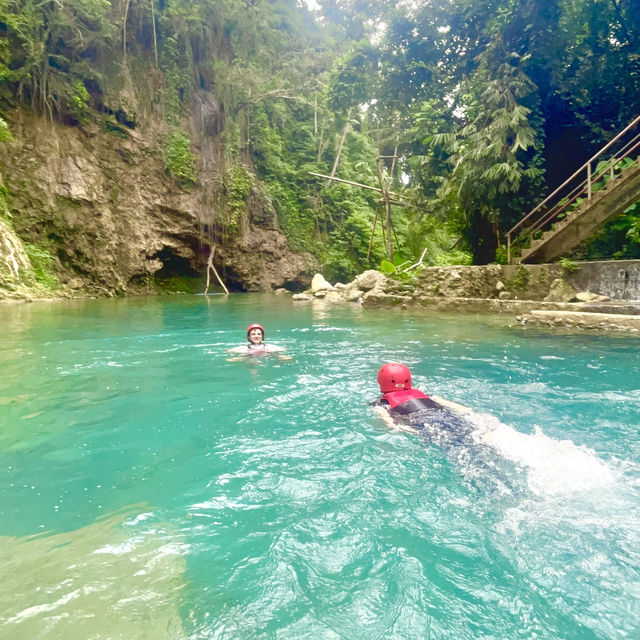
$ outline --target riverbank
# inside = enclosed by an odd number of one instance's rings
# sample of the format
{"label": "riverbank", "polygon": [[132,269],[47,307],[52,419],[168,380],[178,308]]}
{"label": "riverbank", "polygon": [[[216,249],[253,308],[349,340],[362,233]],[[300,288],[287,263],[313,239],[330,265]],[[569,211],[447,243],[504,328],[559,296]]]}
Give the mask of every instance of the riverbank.
{"label": "riverbank", "polygon": [[[313,278],[311,289],[302,294],[294,295],[294,299],[302,301],[320,298],[335,303],[346,302],[357,303],[366,308],[394,307],[398,308],[463,313],[486,312],[509,316],[516,322],[579,329],[640,331],[640,261],[612,261],[593,263],[572,263],[545,265],[508,265],[425,267],[415,278],[403,273],[387,276],[372,270],[360,274],[351,283],[330,285],[319,273]],[[633,301],[617,297],[625,294],[633,296]]]}
{"label": "riverbank", "polygon": [[[604,331],[640,332],[640,261],[609,261],[611,262],[540,265],[507,265],[424,267],[417,276],[406,274],[385,275],[375,270],[366,271],[347,284],[342,283],[330,284],[320,273],[313,277],[310,289],[292,296],[295,301],[323,300],[329,303],[350,303],[373,309],[389,307],[417,310],[470,313],[491,313],[503,316],[508,323]],[[43,300],[106,297],[113,296],[112,292],[86,291],[65,286],[53,291],[35,283],[30,287],[0,288],[0,303],[32,302]],[[637,297],[632,301],[602,294],[607,291],[617,296],[626,293]],[[159,293],[147,288],[140,295]],[[283,288],[278,293],[287,293]]]}

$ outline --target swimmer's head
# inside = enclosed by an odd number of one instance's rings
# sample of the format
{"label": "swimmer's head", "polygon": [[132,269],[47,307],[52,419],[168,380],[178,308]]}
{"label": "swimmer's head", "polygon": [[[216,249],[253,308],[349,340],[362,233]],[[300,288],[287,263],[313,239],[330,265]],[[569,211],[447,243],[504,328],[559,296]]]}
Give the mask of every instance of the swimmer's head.
{"label": "swimmer's head", "polygon": [[386,363],[380,369],[377,378],[382,393],[386,393],[401,390],[407,390],[411,388],[411,374],[409,369],[404,365],[397,363]]}
{"label": "swimmer's head", "polygon": [[247,329],[247,338],[250,343],[255,344],[260,344],[264,339],[264,328],[259,324],[255,323],[250,325]]}

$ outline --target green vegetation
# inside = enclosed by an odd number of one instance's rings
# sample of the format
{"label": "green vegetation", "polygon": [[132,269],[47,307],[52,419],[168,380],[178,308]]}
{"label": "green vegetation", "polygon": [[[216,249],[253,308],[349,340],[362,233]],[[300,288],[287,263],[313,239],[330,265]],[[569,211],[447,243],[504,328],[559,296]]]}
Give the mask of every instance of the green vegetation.
{"label": "green vegetation", "polygon": [[13,140],[10,130],[5,120],[0,116],[0,142],[4,142]]}
{"label": "green vegetation", "polygon": [[579,270],[580,266],[572,260],[566,257],[561,257],[559,263],[564,271],[567,273],[571,273]]}
{"label": "green vegetation", "polygon": [[517,291],[523,291],[529,285],[529,281],[530,277],[529,272],[525,266],[521,265],[517,265],[516,272],[513,278],[508,282],[507,287],[512,290]]}
{"label": "green vegetation", "polygon": [[69,89],[66,102],[68,112],[75,121],[82,126],[87,125],[90,121],[88,105],[89,94],[81,80],[76,80]]}
{"label": "green vegetation", "polygon": [[[0,0],[0,113],[22,103],[61,123],[87,125],[93,118],[111,135],[126,138],[151,107],[171,132],[160,143],[166,168],[181,189],[201,189],[210,212],[209,228],[215,242],[230,242],[253,221],[271,224],[273,211],[292,248],[315,253],[328,279],[349,280],[356,272],[382,264],[416,263],[425,250],[424,265],[504,262],[503,235],[551,186],[559,183],[632,119],[640,102],[640,29],[637,12],[629,0],[609,1],[462,0],[408,3],[319,0],[315,17],[297,0],[255,0],[246,5],[236,0],[158,0],[51,2]],[[580,255],[586,257],[640,257],[640,211],[634,206],[607,226]],[[335,176],[379,191],[313,176],[309,172]],[[144,96],[138,84],[151,77],[154,97]],[[0,140],[10,139],[6,123],[0,117]],[[104,109],[106,96],[115,103]]]}
{"label": "green vegetation", "polygon": [[227,214],[225,221],[225,228],[228,235],[233,236],[237,235],[243,219],[248,221],[248,201],[254,182],[254,176],[249,172],[247,168],[241,165],[235,165],[224,174],[223,179],[223,185]]}
{"label": "green vegetation", "polygon": [[201,278],[194,278],[174,276],[169,278],[157,278],[150,280],[158,292],[167,294],[174,293],[183,293],[194,294],[202,292],[203,288],[203,283]]}
{"label": "green vegetation", "polygon": [[48,250],[31,243],[23,243],[24,248],[32,266],[36,282],[49,290],[54,291],[59,287],[59,282],[56,276],[49,271],[49,267],[52,259]]}
{"label": "green vegetation", "polygon": [[12,218],[9,207],[8,202],[8,197],[9,193],[7,188],[0,182],[0,217],[8,223],[10,223]]}
{"label": "green vegetation", "polygon": [[127,130],[114,122],[105,118],[101,123],[102,129],[106,132],[118,137],[125,139],[128,139],[130,136]]}
{"label": "green vegetation", "polygon": [[[2,176],[0,173],[0,217],[8,223],[10,224],[12,216],[10,210],[8,200],[9,192],[6,186],[3,183]],[[11,132],[5,120],[0,116],[0,143],[13,140]]]}
{"label": "green vegetation", "polygon": [[186,133],[180,130],[174,130],[168,140],[164,155],[165,165],[168,171],[181,185],[186,186],[194,184],[197,179],[195,168],[196,157],[191,150],[191,143],[189,138]]}

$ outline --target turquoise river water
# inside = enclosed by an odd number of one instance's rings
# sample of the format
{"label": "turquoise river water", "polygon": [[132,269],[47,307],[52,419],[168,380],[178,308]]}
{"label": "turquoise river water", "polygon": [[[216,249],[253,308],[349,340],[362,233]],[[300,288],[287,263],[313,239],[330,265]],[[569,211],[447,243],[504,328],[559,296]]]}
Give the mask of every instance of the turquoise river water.
{"label": "turquoise river water", "polygon": [[[0,638],[11,640],[318,639],[551,640],[640,639],[640,362],[637,337],[561,333],[506,325],[488,316],[415,314],[291,302],[288,298],[238,294],[0,306]],[[410,365],[416,386],[472,407],[473,441],[428,442],[419,435],[388,430],[369,404],[377,398],[376,372],[389,359]],[[286,347],[292,361],[267,358],[227,362],[225,349],[243,343],[246,325],[263,322],[269,340]]]}

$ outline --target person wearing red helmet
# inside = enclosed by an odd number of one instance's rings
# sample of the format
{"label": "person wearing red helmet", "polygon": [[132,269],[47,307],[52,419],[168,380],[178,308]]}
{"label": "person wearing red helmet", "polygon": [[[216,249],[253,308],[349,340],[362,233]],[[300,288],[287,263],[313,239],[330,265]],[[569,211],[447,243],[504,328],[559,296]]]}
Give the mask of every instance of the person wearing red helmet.
{"label": "person wearing red helmet", "polygon": [[418,389],[412,387],[411,372],[406,366],[399,363],[385,363],[378,372],[378,381],[382,395],[374,409],[390,428],[417,434],[425,441],[440,448],[449,460],[459,463],[465,475],[474,487],[484,486],[489,489],[514,494],[520,490],[517,479],[510,476],[496,458],[494,449],[488,445],[493,437],[490,431],[480,432],[470,409],[459,404],[434,396],[430,397]]}
{"label": "person wearing red helmet", "polygon": [[230,361],[238,360],[245,356],[251,356],[273,354],[277,354],[280,359],[287,360],[292,358],[286,355],[282,355],[285,350],[283,347],[271,344],[266,344],[264,340],[265,332],[264,327],[257,323],[252,323],[247,328],[247,345],[240,346],[228,350],[229,353],[240,354],[236,357],[228,359]]}
{"label": "person wearing red helmet", "polygon": [[247,339],[250,345],[254,345],[255,346],[263,344],[264,340],[264,329],[262,325],[255,323],[250,325],[247,329]]}
{"label": "person wearing red helmet", "polygon": [[420,390],[412,387],[411,371],[405,365],[398,363],[386,363],[379,369],[377,379],[382,395],[376,408],[377,413],[383,418],[389,427],[415,432],[417,419],[427,414],[434,415],[434,411],[449,409],[458,414],[463,414],[469,411],[468,407],[434,396],[430,397]]}

